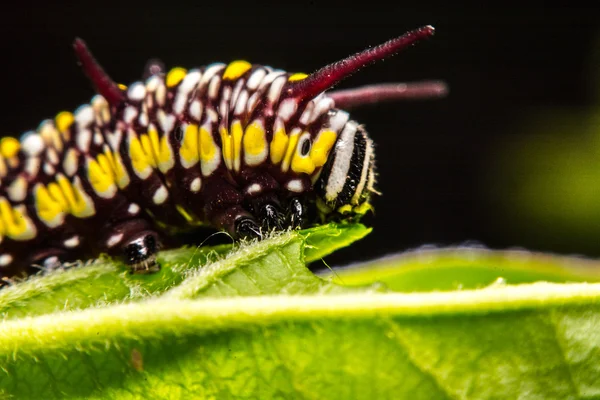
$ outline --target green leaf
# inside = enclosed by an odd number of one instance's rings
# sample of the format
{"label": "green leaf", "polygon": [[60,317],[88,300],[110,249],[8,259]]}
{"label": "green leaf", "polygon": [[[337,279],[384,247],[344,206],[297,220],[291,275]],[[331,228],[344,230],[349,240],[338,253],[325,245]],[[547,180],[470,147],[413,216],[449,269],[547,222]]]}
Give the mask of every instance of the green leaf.
{"label": "green leaf", "polygon": [[[600,398],[600,284],[584,283],[559,284],[539,282],[519,285],[496,284],[480,289],[417,293],[382,292],[382,285],[372,285],[375,275],[392,284],[377,266],[347,287],[310,274],[305,264],[368,233],[362,225],[332,225],[305,232],[288,232],[263,241],[229,248],[183,249],[161,254],[164,271],[154,276],[129,276],[123,267],[105,260],[89,266],[71,269],[28,281],[0,293],[0,303],[9,319],[0,324],[0,397],[24,399],[254,398],[258,399],[337,398],[349,399],[544,398]],[[478,265],[472,254],[455,250],[450,257],[428,257],[413,264],[413,273],[422,265],[435,277],[437,268],[491,268],[504,257],[480,257]],[[503,268],[546,271],[546,265],[560,266],[553,273],[558,279],[589,276],[586,269],[565,273],[562,266],[586,264],[586,260],[548,257],[545,266],[506,257]],[[69,286],[81,305],[78,309],[60,305],[59,299],[70,299]],[[410,264],[406,258],[389,270],[404,271]],[[347,284],[351,275],[345,270],[337,272],[340,280]],[[423,287],[424,274],[413,282],[413,289]],[[82,281],[87,281],[90,299],[86,304]],[[103,281],[104,303],[95,283]],[[35,303],[43,310],[30,310]]]}
{"label": "green leaf", "polygon": [[[171,250],[160,253],[159,258],[162,268],[159,273],[146,275],[131,275],[126,267],[105,257],[95,261],[81,268],[77,267],[55,272],[46,276],[37,276],[0,292],[0,312],[4,319],[42,314],[62,310],[75,310],[90,307],[95,307],[135,300],[158,295],[178,285],[187,277],[211,262],[220,260],[230,269],[217,267],[218,273],[210,278],[216,281],[214,288],[206,295],[215,295],[217,285],[225,289],[225,279],[218,280],[222,275],[233,271],[232,279],[238,278],[247,271],[251,274],[262,268],[272,268],[268,274],[265,269],[261,274],[276,285],[256,287],[248,284],[226,292],[230,293],[239,289],[238,294],[264,294],[278,292],[284,285],[284,280],[298,280],[298,290],[302,290],[301,278],[315,289],[324,283],[315,277],[308,271],[303,269],[302,276],[296,276],[282,268],[275,254],[259,253],[263,245],[273,249],[278,248],[265,243],[257,243],[251,251],[257,256],[271,258],[259,266],[248,265],[235,272],[236,263],[226,261],[225,256],[234,250],[233,245],[206,246]],[[332,224],[305,230],[299,233],[306,243],[306,262],[312,262],[367,235],[371,230],[360,224],[350,224],[338,225]],[[248,254],[248,250],[242,247],[237,254]],[[304,265],[304,260],[300,256],[295,261]],[[288,284],[288,289],[292,291],[293,282]]]}
{"label": "green leaf", "polygon": [[336,268],[333,272],[325,271],[320,276],[336,283],[348,286],[361,286],[378,282],[386,285],[388,289],[401,292],[443,290],[454,290],[483,287],[499,282],[510,284],[530,283],[538,281],[559,282],[600,282],[600,261],[530,252],[523,250],[497,251],[474,247],[461,247],[438,249],[424,248],[342,268]]}
{"label": "green leaf", "polygon": [[600,316],[600,285],[576,284],[567,285],[534,284],[451,293],[288,296],[275,296],[190,300],[158,299],[137,303],[5,322],[0,328],[0,348],[5,374],[0,384],[5,392],[19,398],[285,398],[452,398],[464,396],[471,398],[515,398],[524,393],[530,398],[567,398],[599,396]]}

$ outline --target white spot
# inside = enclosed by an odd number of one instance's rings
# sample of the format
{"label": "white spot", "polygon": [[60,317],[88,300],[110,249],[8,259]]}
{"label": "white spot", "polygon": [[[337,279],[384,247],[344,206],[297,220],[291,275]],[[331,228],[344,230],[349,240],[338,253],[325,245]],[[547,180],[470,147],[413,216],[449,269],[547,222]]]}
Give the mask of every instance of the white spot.
{"label": "white spot", "polygon": [[143,126],[143,127],[147,127],[149,122],[148,116],[146,112],[142,112],[139,117],[138,120],[139,124]]}
{"label": "white spot", "polygon": [[76,247],[80,244],[80,240],[78,236],[76,235],[68,239],[63,242],[64,246],[68,248],[72,248]]}
{"label": "white spot", "polygon": [[24,166],[24,171],[31,176],[36,176],[39,170],[41,162],[40,158],[36,157],[30,157],[26,159]]}
{"label": "white spot", "polygon": [[176,120],[175,116],[171,114],[167,115],[164,111],[159,109],[157,113],[157,118],[160,126],[164,134],[169,134],[172,130],[175,124]]}
{"label": "white spot", "polygon": [[200,191],[201,187],[201,179],[202,178],[198,177],[193,180],[192,181],[190,185],[190,191],[194,192],[195,193]]}
{"label": "white spot", "polygon": [[73,149],[69,149],[64,157],[63,164],[63,171],[70,177],[74,176],[77,171],[78,167],[77,162],[77,150]]}
{"label": "white spot", "polygon": [[131,203],[128,208],[128,213],[132,215],[135,215],[139,213],[140,209],[140,207],[135,203]]}
{"label": "white spot", "polygon": [[228,114],[221,110],[229,110],[230,108],[230,104],[229,102],[232,94],[232,90],[230,86],[225,86],[222,92],[220,97],[221,99],[220,107],[220,111],[222,115],[226,115]]}
{"label": "white spot", "polygon": [[9,254],[4,254],[0,255],[0,267],[4,267],[12,263],[13,259],[13,257]]}
{"label": "white spot", "polygon": [[102,134],[98,131],[94,134],[94,143],[95,145],[100,146],[103,142],[103,138]]}
{"label": "white spot", "polygon": [[208,121],[206,121],[206,123],[204,127],[211,133],[212,127],[206,125],[207,124],[213,123],[218,121],[219,117],[218,113],[213,109],[211,108],[207,108],[206,111],[208,119]]}
{"label": "white spot", "polygon": [[243,90],[239,95],[237,99],[236,100],[234,112],[235,115],[238,116],[244,113],[248,99],[249,96],[247,91]]}
{"label": "white spot", "polygon": [[121,129],[117,128],[114,132],[107,132],[106,135],[106,139],[108,143],[112,149],[119,149],[123,135],[123,131]]}
{"label": "white spot", "polygon": [[267,71],[262,68],[260,68],[255,71],[252,74],[248,80],[247,83],[246,87],[251,90],[255,90],[259,85],[266,75]]}
{"label": "white spot", "polygon": [[146,94],[146,89],[144,85],[140,82],[136,82],[130,86],[127,93],[130,100],[138,102],[144,99],[144,98]]}
{"label": "white spot", "polygon": [[120,233],[113,235],[107,240],[106,244],[109,248],[113,247],[119,243],[122,239],[124,235],[123,233]]}
{"label": "white spot", "polygon": [[223,63],[216,63],[209,65],[204,72],[204,74],[201,79],[199,83],[199,88],[203,88],[207,86],[211,80],[215,75],[223,70],[225,66]]}
{"label": "white spot", "polygon": [[95,118],[97,125],[102,125],[106,123],[110,120],[110,111],[106,99],[99,95],[97,95],[92,98],[91,103],[95,114]]}
{"label": "white spot", "polygon": [[289,98],[283,100],[280,105],[277,114],[282,120],[287,122],[292,115],[297,111],[298,103],[294,98]]}
{"label": "white spot", "polygon": [[157,103],[161,106],[164,106],[166,101],[166,94],[167,90],[166,87],[162,81],[161,81],[156,90],[156,99]]}
{"label": "white spot", "polygon": [[286,186],[288,190],[294,192],[299,193],[303,192],[304,188],[304,186],[302,180],[298,179],[294,179],[289,181]]}
{"label": "white spot", "polygon": [[299,120],[301,124],[306,125],[308,125],[311,115],[315,106],[315,105],[314,101],[310,101],[306,106]]}
{"label": "white spot", "polygon": [[153,92],[157,89],[160,82],[160,78],[156,75],[153,75],[147,79],[145,83],[147,92]]}
{"label": "white spot", "polygon": [[230,107],[233,109],[235,108],[235,105],[242,90],[242,88],[244,84],[244,79],[239,79],[234,88],[231,99]]}
{"label": "white spot", "polygon": [[168,197],[168,193],[167,188],[163,185],[161,185],[155,192],[152,198],[153,202],[158,205],[163,204],[166,200]]}
{"label": "white spot", "polygon": [[197,87],[199,82],[202,75],[199,70],[192,70],[191,72],[190,70],[181,83],[178,88],[177,94],[174,102],[173,111],[177,114],[181,114],[184,110],[186,104],[188,100],[189,94]]}
{"label": "white spot", "polygon": [[43,169],[45,174],[52,177],[55,173],[55,168],[49,163],[44,163]]}
{"label": "white spot", "polygon": [[13,181],[7,189],[7,193],[9,198],[14,202],[20,202],[24,200],[27,194],[27,181],[23,176],[19,176]]}
{"label": "white spot", "polygon": [[41,136],[32,131],[25,134],[21,137],[21,148],[26,152],[28,156],[36,156],[40,154],[43,150],[45,146],[44,142]]}
{"label": "white spot", "polygon": [[323,97],[315,100],[316,105],[312,113],[308,122],[310,124],[314,122],[318,118],[333,108],[334,108],[334,102],[332,98],[327,97]]}
{"label": "white spot", "polygon": [[274,82],[274,80],[281,76],[285,74],[285,72],[280,70],[276,70],[274,71],[270,71],[268,75],[260,82],[259,88],[263,88],[269,85]]}
{"label": "white spot", "polygon": [[287,78],[284,76],[280,76],[282,77],[279,77],[274,81],[270,87],[268,94],[268,98],[271,103],[276,103],[278,100],[281,94],[283,87],[287,81]]}
{"label": "white spot", "polygon": [[256,106],[260,97],[260,92],[255,92],[255,93],[251,95],[247,103],[247,113],[251,114]]}
{"label": "white spot", "polygon": [[131,124],[133,120],[137,117],[138,113],[138,111],[136,107],[132,106],[127,106],[124,111],[123,118],[123,119],[127,124]]}
{"label": "white spot", "polygon": [[210,99],[214,99],[217,97],[219,89],[220,89],[221,80],[220,76],[214,76],[209,85],[208,91],[208,95]]}
{"label": "white spot", "polygon": [[53,165],[57,165],[59,162],[60,161],[57,153],[53,148],[48,148],[46,154],[46,160],[48,161]]}
{"label": "white spot", "polygon": [[93,123],[95,119],[95,115],[94,110],[91,106],[87,105],[83,105],[78,108],[75,112],[74,117],[78,125],[82,128],[87,128]]}
{"label": "white spot", "polygon": [[189,107],[189,113],[196,121],[200,121],[200,120],[202,116],[202,107],[201,103],[198,99],[194,99],[196,100],[193,100]]}
{"label": "white spot", "polygon": [[262,187],[260,184],[256,183],[252,184],[246,189],[247,194],[252,195],[260,193],[262,191]]}
{"label": "white spot", "polygon": [[92,132],[88,129],[81,129],[77,134],[75,140],[76,138],[76,143],[78,148],[83,152],[86,153],[88,152],[92,137]]}
{"label": "white spot", "polygon": [[357,126],[354,122],[350,121],[344,128],[340,136],[335,145],[334,153],[335,157],[327,183],[325,198],[328,201],[334,201],[342,190],[348,177],[352,156],[354,149],[354,138],[357,130]]}
{"label": "white spot", "polygon": [[332,131],[338,132],[344,127],[347,122],[349,118],[349,114],[346,112],[337,110],[335,113],[329,120],[329,125]]}

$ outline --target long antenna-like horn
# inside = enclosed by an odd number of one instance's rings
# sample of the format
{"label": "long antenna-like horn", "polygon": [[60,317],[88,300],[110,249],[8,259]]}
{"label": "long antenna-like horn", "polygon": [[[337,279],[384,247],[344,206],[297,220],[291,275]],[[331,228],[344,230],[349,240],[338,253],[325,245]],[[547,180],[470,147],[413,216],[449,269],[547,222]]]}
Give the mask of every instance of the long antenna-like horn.
{"label": "long antenna-like horn", "polygon": [[365,66],[390,56],[408,47],[421,39],[428,38],[434,34],[434,28],[431,26],[425,26],[409,32],[399,37],[390,40],[382,44],[350,56],[344,59],[325,66],[302,80],[290,82],[286,88],[286,96],[301,99],[312,99],[322,92],[330,88],[359,69]]}
{"label": "long antenna-like horn", "polygon": [[100,65],[95,59],[83,40],[79,38],[76,38],[73,45],[75,52],[84,72],[94,85],[98,93],[104,97],[111,106],[116,106],[122,103],[126,99],[123,93],[116,83],[108,76]]}
{"label": "long antenna-like horn", "polygon": [[410,100],[440,98],[446,96],[448,92],[448,87],[444,82],[438,81],[423,81],[425,82],[401,83],[389,83],[369,85],[356,88],[336,90],[327,93],[327,96],[334,100],[336,107],[346,109],[350,109],[356,106],[395,100]]}

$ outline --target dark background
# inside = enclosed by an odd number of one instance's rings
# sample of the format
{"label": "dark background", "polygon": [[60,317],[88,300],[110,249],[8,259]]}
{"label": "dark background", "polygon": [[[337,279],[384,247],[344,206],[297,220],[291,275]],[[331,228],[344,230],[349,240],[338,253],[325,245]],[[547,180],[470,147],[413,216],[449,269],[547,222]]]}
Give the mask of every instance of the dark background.
{"label": "dark background", "polygon": [[357,8],[345,3],[298,2],[265,6],[224,2],[218,5],[186,4],[162,0],[142,3],[61,5],[12,2],[2,13],[0,32],[4,46],[0,74],[2,78],[2,134],[17,135],[62,110],[70,110],[89,100],[94,93],[77,66],[70,46],[75,36],[82,37],[114,79],[127,84],[139,78],[147,58],[159,57],[170,67],[178,65],[190,68],[216,61],[227,62],[239,58],[293,71],[310,72],[326,64],[425,24],[436,26],[437,36],[395,57],[361,71],[343,83],[344,88],[378,82],[444,79],[450,87],[450,95],[444,100],[394,103],[365,107],[352,113],[354,119],[364,124],[378,146],[379,188],[384,194],[375,200],[376,215],[365,221],[375,229],[368,238],[328,259],[331,265],[361,260],[428,244],[444,246],[476,241],[495,249],[516,246],[539,250],[600,256],[597,236],[572,241],[572,232],[551,229],[552,235],[537,235],[535,229],[523,229],[520,216],[501,206],[504,197],[511,198],[511,187],[493,187],[501,195],[490,198],[488,187],[501,184],[492,175],[489,164],[500,144],[524,133],[517,128],[530,113],[553,108],[586,109],[594,105],[600,63],[593,64],[600,31],[600,13],[596,8],[550,7],[539,4],[504,5],[500,8],[472,8],[456,4],[441,9],[422,2],[379,3],[367,1]]}

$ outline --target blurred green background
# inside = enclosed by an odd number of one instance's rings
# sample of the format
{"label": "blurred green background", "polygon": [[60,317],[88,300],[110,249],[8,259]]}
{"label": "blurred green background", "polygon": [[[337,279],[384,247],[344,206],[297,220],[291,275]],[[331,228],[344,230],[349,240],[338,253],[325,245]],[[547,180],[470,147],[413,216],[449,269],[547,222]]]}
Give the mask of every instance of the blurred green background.
{"label": "blurred green background", "polygon": [[442,100],[382,104],[352,111],[353,118],[366,126],[377,146],[380,198],[375,199],[376,214],[364,221],[375,229],[368,238],[331,257],[330,264],[342,264],[426,245],[450,246],[476,242],[497,249],[517,247],[568,254],[600,257],[600,22],[598,6],[549,6],[539,1],[516,5],[474,6],[462,1],[439,7],[426,2],[363,2],[355,6],[348,3],[303,1],[269,4],[205,4],[196,1],[171,3],[162,1],[49,4],[12,3],[3,13],[0,35],[3,39],[2,87],[5,104],[1,109],[3,134],[18,135],[64,109],[73,109],[93,96],[92,90],[75,63],[70,45],[75,36],[83,37],[114,79],[127,84],[139,78],[144,64],[150,57],[159,57],[169,66],[182,65],[188,67],[240,58],[293,71],[308,71],[427,23],[436,26],[436,37],[384,62],[365,69],[343,83],[343,88],[378,82],[442,79],[450,85],[450,95]]}

